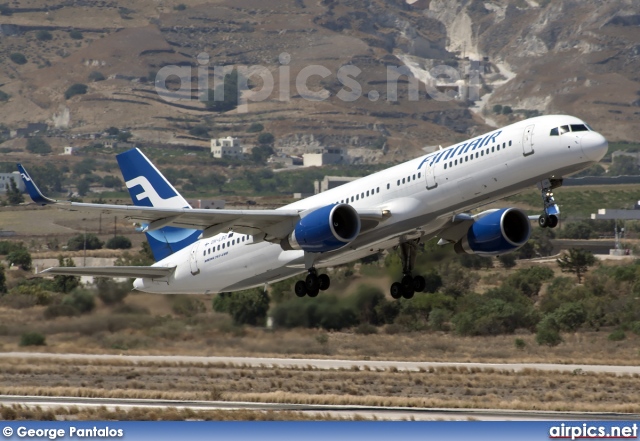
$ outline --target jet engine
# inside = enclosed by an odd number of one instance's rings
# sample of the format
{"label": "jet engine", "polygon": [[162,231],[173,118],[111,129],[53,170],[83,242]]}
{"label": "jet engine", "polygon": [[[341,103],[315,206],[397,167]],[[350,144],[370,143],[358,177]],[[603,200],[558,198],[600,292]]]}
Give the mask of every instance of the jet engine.
{"label": "jet engine", "polygon": [[530,222],[527,215],[519,209],[513,208],[507,208],[496,210],[492,210],[479,214],[463,238],[454,244],[454,250],[459,254],[501,255],[516,250],[524,245],[530,237],[531,229]]}
{"label": "jet engine", "polygon": [[312,211],[308,213],[298,221],[292,233],[281,241],[281,247],[285,250],[303,250],[309,252],[321,253],[336,250],[348,244],[358,236],[361,226],[360,218],[356,210],[348,204],[332,204]]}

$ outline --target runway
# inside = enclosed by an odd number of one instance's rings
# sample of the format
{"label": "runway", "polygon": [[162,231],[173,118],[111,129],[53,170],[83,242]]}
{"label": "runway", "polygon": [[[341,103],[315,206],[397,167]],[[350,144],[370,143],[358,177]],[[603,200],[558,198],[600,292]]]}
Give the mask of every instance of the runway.
{"label": "runway", "polygon": [[488,421],[496,421],[515,420],[519,421],[574,420],[640,420],[640,415],[614,413],[523,411],[487,409],[454,409],[356,406],[287,404],[221,401],[186,401],[139,399],[80,398],[72,397],[12,396],[0,396],[0,404],[7,406],[18,405],[51,409],[63,407],[104,407],[110,410],[138,408],[164,408],[187,409],[194,411],[219,410],[286,411],[300,412],[310,416],[323,415],[346,419],[359,418],[397,421],[401,420],[430,421],[438,420],[457,421],[467,420]]}
{"label": "runway", "polygon": [[5,358],[81,360],[94,361],[125,361],[133,364],[138,363],[173,363],[196,364],[221,364],[256,367],[265,367],[331,369],[352,369],[356,367],[360,369],[373,369],[386,370],[394,368],[401,371],[416,371],[452,367],[471,369],[506,371],[519,372],[527,369],[545,371],[609,373],[620,375],[640,375],[640,366],[587,365],[577,364],[521,363],[481,363],[459,362],[415,362],[376,360],[341,360],[319,359],[300,359],[241,357],[195,356],[167,355],[130,355],[90,354],[61,354],[38,352],[7,352],[0,354],[0,360]]}

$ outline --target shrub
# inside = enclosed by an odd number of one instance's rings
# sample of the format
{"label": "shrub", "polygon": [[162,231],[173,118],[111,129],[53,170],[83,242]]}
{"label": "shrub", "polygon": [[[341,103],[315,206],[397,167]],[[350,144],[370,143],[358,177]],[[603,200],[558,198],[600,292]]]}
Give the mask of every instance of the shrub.
{"label": "shrub", "polygon": [[197,299],[185,296],[179,295],[174,298],[172,305],[172,310],[175,314],[187,317],[191,317],[197,314],[201,313],[206,312],[206,308],[205,304],[201,301]]}
{"label": "shrub", "polygon": [[513,113],[513,111],[511,107],[509,106],[503,106],[502,110],[502,114],[505,115],[507,115]]}
{"label": "shrub", "polygon": [[66,90],[64,95],[65,99],[69,99],[73,97],[74,96],[79,95],[86,94],[88,89],[86,85],[81,83],[76,83],[71,86]]}
{"label": "shrub", "polygon": [[105,246],[109,249],[130,249],[132,246],[131,240],[124,236],[114,236],[107,241]]}
{"label": "shrub", "polygon": [[587,314],[584,306],[581,303],[574,302],[561,305],[553,314],[554,317],[560,329],[560,330],[575,332],[587,319]]}
{"label": "shrub", "polygon": [[104,244],[96,235],[92,233],[85,234],[79,234],[69,239],[67,243],[68,250],[73,251],[81,250],[85,249],[85,236],[86,238],[86,249],[88,250],[101,249]]}
{"label": "shrub", "polygon": [[121,303],[131,290],[130,282],[117,282],[109,278],[97,278],[95,282],[98,292],[98,296],[105,305],[112,305]]}
{"label": "shrub", "polygon": [[377,329],[374,325],[367,323],[360,323],[353,331],[357,334],[364,335],[368,335],[375,334],[379,331]]}
{"label": "shrub", "polygon": [[27,63],[27,60],[25,56],[21,53],[14,53],[10,54],[10,60],[15,63],[19,65],[23,65]]}
{"label": "shrub", "polygon": [[554,316],[548,315],[543,318],[538,325],[536,335],[536,342],[540,345],[555,346],[561,343],[562,339],[559,333],[559,326],[555,320]]}
{"label": "shrub", "polygon": [[232,293],[223,293],[215,297],[213,301],[213,308],[218,312],[225,312],[230,314],[235,324],[261,325],[265,322],[270,300],[268,294],[259,288],[248,290]]}
{"label": "shrub", "polygon": [[76,316],[80,314],[78,310],[73,306],[69,304],[55,304],[47,307],[43,314],[45,319],[54,319],[58,317],[69,317]]}
{"label": "shrub", "polygon": [[613,341],[621,341],[625,339],[626,339],[626,335],[624,331],[620,329],[613,331],[608,337],[608,340]]}
{"label": "shrub", "polygon": [[202,125],[198,125],[193,127],[189,130],[189,134],[196,137],[206,138],[209,137],[209,131],[207,127]]}
{"label": "shrub", "polygon": [[270,145],[274,143],[275,138],[273,134],[267,132],[265,133],[261,133],[258,137],[258,143],[262,145]]}
{"label": "shrub", "polygon": [[0,102],[5,102],[9,100],[10,99],[10,95],[4,92],[5,91],[0,91]]}
{"label": "shrub", "polygon": [[39,30],[36,34],[36,36],[37,40],[42,41],[48,41],[52,40],[53,36],[52,35],[49,31],[45,30]]}
{"label": "shrub", "polygon": [[265,129],[264,128],[263,124],[255,122],[250,125],[250,126],[247,130],[248,133],[254,133],[261,132]]}
{"label": "shrub", "polygon": [[526,347],[526,343],[523,339],[519,338],[516,338],[514,343],[516,348],[521,350],[525,348]]}
{"label": "shrub", "polygon": [[36,137],[32,138],[29,138],[27,141],[26,149],[30,152],[34,154],[47,154],[52,152],[51,146],[41,137]]}
{"label": "shrub", "polygon": [[104,81],[106,79],[104,75],[101,72],[97,71],[92,71],[88,76],[89,81],[94,82]]}
{"label": "shrub", "polygon": [[73,30],[69,32],[69,37],[72,39],[77,40],[81,40],[83,39],[83,35],[80,31],[76,30]]}
{"label": "shrub", "polygon": [[497,104],[493,106],[493,112],[497,114],[498,114],[502,113],[503,107],[501,104]]}
{"label": "shrub", "polygon": [[87,313],[92,311],[95,307],[95,298],[93,293],[85,289],[77,288],[76,289],[64,297],[62,301],[62,305],[67,305],[71,306],[76,309],[80,313]]}
{"label": "shrub", "polygon": [[315,328],[322,328],[328,330],[339,330],[357,325],[358,323],[356,313],[337,298],[337,297],[330,295],[324,295],[314,298],[292,299],[276,306],[273,310],[273,319],[276,326],[288,328],[300,327]]}
{"label": "shrub", "polygon": [[186,5],[181,3],[175,6],[174,5],[174,10],[181,11],[183,11],[187,9]]}
{"label": "shrub", "polygon": [[504,268],[510,269],[516,266],[516,255],[512,253],[506,253],[508,254],[503,254],[498,257],[498,259]]}
{"label": "shrub", "polygon": [[26,332],[21,335],[20,346],[41,346],[46,345],[46,341],[45,336],[37,332]]}

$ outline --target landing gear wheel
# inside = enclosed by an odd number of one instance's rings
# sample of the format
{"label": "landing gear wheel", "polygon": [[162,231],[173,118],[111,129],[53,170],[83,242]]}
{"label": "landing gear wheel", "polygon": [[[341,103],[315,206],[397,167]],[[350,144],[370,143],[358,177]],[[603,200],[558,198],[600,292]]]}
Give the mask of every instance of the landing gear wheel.
{"label": "landing gear wheel", "polygon": [[426,287],[426,281],[424,277],[422,276],[415,276],[413,279],[413,287],[415,292],[424,292],[424,291]]}
{"label": "landing gear wheel", "polygon": [[311,273],[306,277],[305,282],[306,288],[308,293],[319,290],[319,282],[318,277],[315,273]]}
{"label": "landing gear wheel", "polygon": [[402,297],[406,299],[410,299],[414,297],[414,291],[412,288],[408,290],[404,290],[402,294]]}
{"label": "landing gear wheel", "polygon": [[403,289],[406,290],[413,290],[414,288],[414,280],[412,276],[408,274],[404,275],[400,283],[401,283]]}
{"label": "landing gear wheel", "polygon": [[548,227],[551,228],[555,228],[558,224],[558,217],[554,215],[549,215],[548,220]]}
{"label": "landing gear wheel", "polygon": [[316,290],[309,290],[307,293],[308,296],[312,298],[316,297],[319,293],[319,289],[314,289]]}
{"label": "landing gear wheel", "polygon": [[326,274],[322,274],[318,276],[318,280],[319,290],[323,291],[327,290],[330,286],[330,279],[328,275]]}
{"label": "landing gear wheel", "polygon": [[304,297],[307,293],[306,283],[303,281],[297,281],[294,287],[294,291],[297,297]]}
{"label": "landing gear wheel", "polygon": [[549,217],[545,214],[546,215],[541,215],[538,220],[539,226],[542,228],[547,228],[549,225],[550,221]]}
{"label": "landing gear wheel", "polygon": [[391,286],[390,291],[391,296],[395,299],[399,299],[402,297],[403,291],[402,285],[398,282],[394,282]]}

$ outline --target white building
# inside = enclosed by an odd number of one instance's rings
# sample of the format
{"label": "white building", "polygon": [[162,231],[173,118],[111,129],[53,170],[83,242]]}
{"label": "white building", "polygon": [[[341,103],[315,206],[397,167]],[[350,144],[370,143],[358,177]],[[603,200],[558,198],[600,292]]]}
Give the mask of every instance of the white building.
{"label": "white building", "polygon": [[65,146],[64,149],[64,155],[73,155],[77,152],[76,151],[75,147],[69,146]]}
{"label": "white building", "polygon": [[218,158],[218,159],[226,157],[238,159],[244,158],[243,148],[241,147],[238,139],[230,136],[225,138],[213,139],[211,141],[211,152],[214,158]]}
{"label": "white building", "polygon": [[320,153],[307,153],[303,154],[303,165],[306,167],[317,166],[321,166],[331,164],[338,164],[344,161],[344,157],[341,149],[328,149]]}

